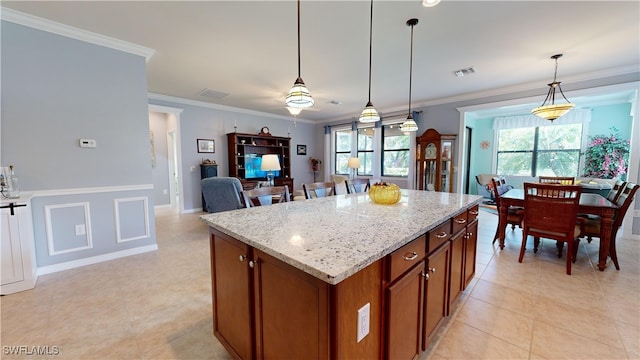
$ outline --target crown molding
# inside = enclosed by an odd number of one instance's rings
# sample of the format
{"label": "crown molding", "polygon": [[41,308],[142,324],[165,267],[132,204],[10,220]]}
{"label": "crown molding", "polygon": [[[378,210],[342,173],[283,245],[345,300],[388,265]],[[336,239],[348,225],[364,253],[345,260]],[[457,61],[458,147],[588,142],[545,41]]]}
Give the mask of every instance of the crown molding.
{"label": "crown molding", "polygon": [[6,21],[63,36],[81,41],[125,52],[144,57],[148,62],[155,52],[155,50],[135,44],[87,31],[31,15],[20,12],[4,7],[0,7],[0,19]]}
{"label": "crown molding", "polygon": [[[154,93],[148,93],[148,98],[154,100],[164,101],[187,105],[232,112],[240,113],[262,117],[267,117],[284,120],[292,121],[293,116],[286,116],[252,110],[228,106],[201,101],[166,95]],[[304,123],[317,124],[315,122],[297,117],[295,121]]]}

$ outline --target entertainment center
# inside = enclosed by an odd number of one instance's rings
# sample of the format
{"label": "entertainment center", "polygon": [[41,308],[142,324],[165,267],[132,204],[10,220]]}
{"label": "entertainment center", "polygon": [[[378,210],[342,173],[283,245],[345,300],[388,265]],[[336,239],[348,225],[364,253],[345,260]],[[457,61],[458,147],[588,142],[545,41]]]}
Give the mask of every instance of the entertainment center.
{"label": "entertainment center", "polygon": [[294,189],[293,179],[291,178],[290,163],[290,138],[273,136],[268,133],[254,134],[235,133],[227,133],[229,177],[238,177],[242,183],[244,189],[253,189],[261,182],[267,180],[267,171],[261,170],[262,155],[273,154],[277,155],[280,163],[280,170],[271,171],[275,175],[274,182],[275,185],[287,185],[292,193]]}

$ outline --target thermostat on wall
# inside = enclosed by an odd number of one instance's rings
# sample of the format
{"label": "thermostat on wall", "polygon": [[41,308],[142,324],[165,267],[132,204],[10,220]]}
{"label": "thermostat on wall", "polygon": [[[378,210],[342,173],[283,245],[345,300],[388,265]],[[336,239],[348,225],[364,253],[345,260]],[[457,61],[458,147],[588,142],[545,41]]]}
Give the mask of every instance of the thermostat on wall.
{"label": "thermostat on wall", "polygon": [[95,148],[96,146],[96,140],[94,139],[80,139],[79,142],[80,147],[89,148]]}

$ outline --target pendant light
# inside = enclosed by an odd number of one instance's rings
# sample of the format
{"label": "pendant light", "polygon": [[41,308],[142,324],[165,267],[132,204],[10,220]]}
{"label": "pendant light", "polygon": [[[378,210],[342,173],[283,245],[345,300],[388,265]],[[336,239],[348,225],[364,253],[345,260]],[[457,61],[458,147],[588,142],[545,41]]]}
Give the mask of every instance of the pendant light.
{"label": "pendant light", "polygon": [[412,116],[411,104],[412,70],[413,45],[413,30],[414,26],[418,23],[418,19],[412,18],[407,21],[406,24],[411,27],[411,39],[410,62],[409,90],[409,110],[407,119],[403,122],[400,128],[402,132],[414,132],[418,130],[417,125]]}
{"label": "pendant light", "polygon": [[359,121],[363,123],[371,123],[379,121],[380,119],[379,113],[377,111],[374,107],[371,101],[371,89],[372,55],[372,32],[373,10],[373,0],[371,0],[370,19],[370,31],[369,64],[369,76],[368,97],[368,101],[359,118]]}
{"label": "pendant light", "polygon": [[[558,64],[558,58],[562,57],[562,54],[557,54],[550,57],[555,60],[555,69],[553,82],[548,84],[549,90],[547,95],[543,103],[540,107],[534,108],[531,112],[535,115],[544,119],[552,121],[562,116],[575,107],[575,104],[569,102],[562,91],[559,81],[556,81]],[[555,104],[555,99],[556,87],[566,102],[567,103]]]}
{"label": "pendant light", "polygon": [[301,77],[300,65],[301,61],[300,50],[300,0],[298,0],[297,4],[298,10],[297,14],[298,20],[298,34],[297,32],[298,40],[298,76],[295,81],[293,86],[286,97],[285,103],[288,108],[299,108],[303,109],[311,106],[315,103],[310,93]]}

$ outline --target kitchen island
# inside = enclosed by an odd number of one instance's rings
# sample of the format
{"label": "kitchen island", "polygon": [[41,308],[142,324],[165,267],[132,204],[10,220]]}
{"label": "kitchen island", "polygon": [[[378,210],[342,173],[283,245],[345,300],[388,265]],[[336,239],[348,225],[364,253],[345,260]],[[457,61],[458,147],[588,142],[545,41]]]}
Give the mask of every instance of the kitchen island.
{"label": "kitchen island", "polygon": [[400,202],[394,205],[379,205],[372,203],[367,194],[342,195],[204,215],[202,219],[210,226],[214,334],[234,357],[243,359],[266,358],[416,358],[424,351],[458,296],[472,278],[475,271],[475,258],[478,203],[483,199],[479,196],[409,190],[403,190]]}

